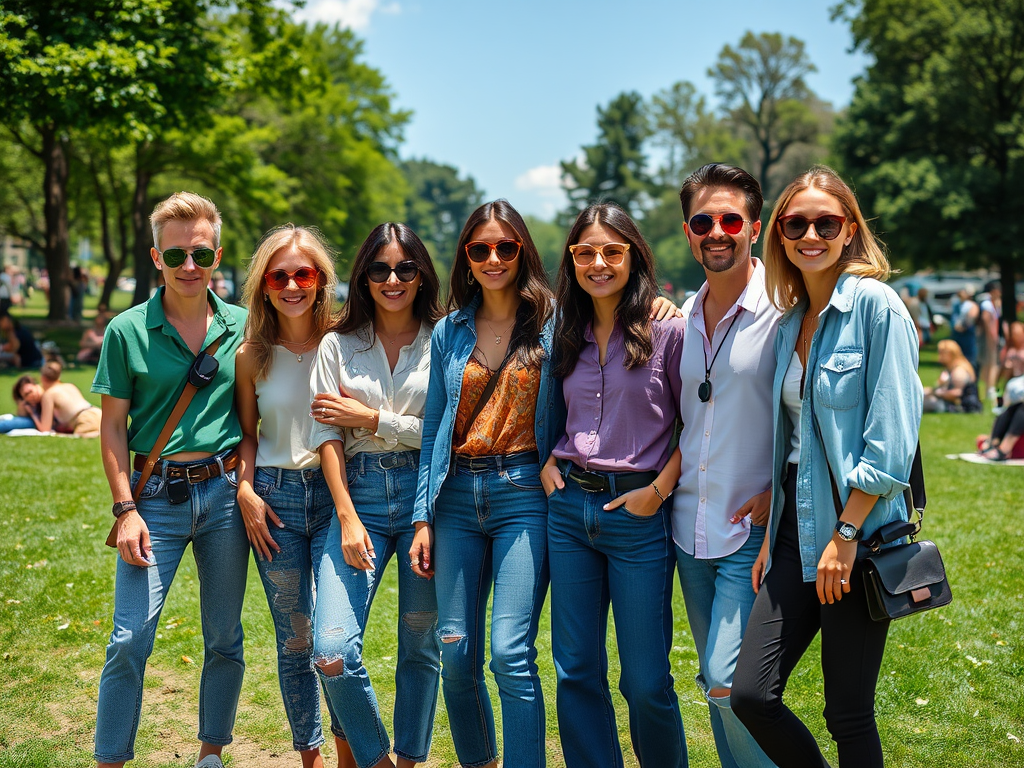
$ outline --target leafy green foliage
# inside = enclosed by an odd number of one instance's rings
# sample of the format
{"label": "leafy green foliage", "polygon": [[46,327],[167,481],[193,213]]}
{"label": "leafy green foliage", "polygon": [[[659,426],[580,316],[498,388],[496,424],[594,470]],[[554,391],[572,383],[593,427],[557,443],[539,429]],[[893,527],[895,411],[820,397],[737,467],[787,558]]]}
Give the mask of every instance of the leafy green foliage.
{"label": "leafy green foliage", "polygon": [[615,202],[637,216],[650,189],[650,179],[646,171],[646,157],[642,146],[650,133],[642,97],[637,91],[618,94],[606,107],[597,107],[598,137],[596,143],[582,148],[583,157],[561,163],[570,204],[564,216],[565,222],[571,222],[579,212],[596,200]]}
{"label": "leafy green foliage", "polygon": [[445,270],[450,269],[462,226],[469,216],[483,201],[483,193],[470,175],[460,179],[458,170],[453,166],[437,163],[425,158],[405,160],[400,166],[408,186],[405,221],[424,242],[436,263]]}

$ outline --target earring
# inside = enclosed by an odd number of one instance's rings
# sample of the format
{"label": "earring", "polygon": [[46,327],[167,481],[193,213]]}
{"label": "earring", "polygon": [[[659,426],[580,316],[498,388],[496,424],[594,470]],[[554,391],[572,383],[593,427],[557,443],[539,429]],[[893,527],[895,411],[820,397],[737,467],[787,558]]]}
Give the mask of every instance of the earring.
{"label": "earring", "polygon": [[264,300],[265,302],[269,302],[269,294],[265,293],[264,294]]}
{"label": "earring", "polygon": [[470,274],[467,281],[470,286],[474,285],[475,284],[475,280],[474,275]]}

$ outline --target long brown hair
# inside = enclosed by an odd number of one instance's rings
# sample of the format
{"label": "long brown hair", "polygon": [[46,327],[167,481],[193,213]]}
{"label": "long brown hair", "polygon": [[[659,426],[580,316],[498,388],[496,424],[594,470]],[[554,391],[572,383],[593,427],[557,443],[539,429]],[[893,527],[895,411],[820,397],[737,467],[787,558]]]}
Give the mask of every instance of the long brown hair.
{"label": "long brown hair", "polygon": [[500,199],[480,205],[468,218],[459,237],[451,271],[448,304],[449,311],[465,308],[482,289],[469,283],[471,274],[465,249],[477,227],[491,220],[499,221],[510,227],[522,244],[518,260],[517,288],[522,301],[517,311],[515,325],[509,342],[508,355],[516,355],[521,365],[528,366],[539,364],[544,355],[539,336],[552,313],[552,294],[540,256],[523,218],[507,200]]}
{"label": "long brown hair", "polygon": [[245,326],[245,341],[253,349],[254,382],[267,378],[273,358],[273,347],[279,340],[279,325],[276,311],[263,292],[264,275],[273,256],[285,248],[293,248],[304,256],[308,257],[321,273],[312,307],[314,330],[313,339],[320,340],[333,321],[333,304],[336,281],[335,269],[331,250],[323,236],[316,228],[299,227],[290,223],[271,230],[264,235],[251,258],[246,279],[242,289],[242,301],[249,311]]}
{"label": "long brown hair", "polygon": [[611,229],[629,245],[630,274],[615,314],[622,330],[625,349],[625,367],[629,369],[645,365],[653,353],[652,328],[650,309],[658,294],[654,257],[648,244],[635,223],[625,210],[615,203],[597,203],[589,206],[579,214],[568,235],[558,273],[556,292],[556,304],[560,312],[554,341],[556,365],[554,375],[562,377],[572,374],[585,343],[585,328],[593,321],[594,311],[593,300],[578,282],[569,246],[577,244],[583,231],[595,223]]}
{"label": "long brown hair", "polygon": [[[404,254],[404,258],[413,261],[420,270],[421,284],[413,303],[413,314],[419,320],[433,326],[443,313],[439,298],[440,282],[426,247],[414,231],[404,223],[386,222],[374,228],[363,242],[354,260],[350,278],[350,294],[332,331],[342,334],[357,332],[373,322],[375,315],[375,303],[369,289],[367,270],[384,248],[393,242],[398,244]],[[368,342],[374,343],[371,335]]]}
{"label": "long brown hair", "polygon": [[830,195],[840,203],[849,221],[855,222],[858,226],[849,245],[845,247],[835,267],[838,273],[849,273],[885,281],[890,275],[890,266],[883,245],[871,232],[853,191],[834,170],[826,166],[814,166],[791,182],[781,194],[775,205],[768,223],[763,253],[766,270],[766,287],[770,300],[780,311],[786,311],[808,296],[801,271],[787,258],[777,221],[796,194],[810,188],[815,188]]}

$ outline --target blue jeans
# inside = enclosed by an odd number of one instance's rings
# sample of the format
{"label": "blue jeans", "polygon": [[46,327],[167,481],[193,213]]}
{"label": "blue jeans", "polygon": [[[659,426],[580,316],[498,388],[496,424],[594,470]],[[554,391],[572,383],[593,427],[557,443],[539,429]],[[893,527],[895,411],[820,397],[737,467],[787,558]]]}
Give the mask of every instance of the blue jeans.
{"label": "blue jeans", "polygon": [[[371,605],[391,556],[397,558],[399,619],[394,722],[395,753],[416,762],[426,761],[429,751],[438,692],[440,668],[438,640],[436,635],[437,605],[433,581],[416,576],[410,567],[409,552],[414,532],[412,517],[417,481],[418,450],[378,454],[359,453],[347,462],[347,475],[350,495],[357,512],[372,541],[376,557],[376,570],[366,572],[347,565],[342,554],[340,522],[333,517],[320,569],[314,636],[314,655],[323,675],[325,693],[345,732],[333,731],[341,738],[347,738],[358,767],[365,768],[379,762],[391,749],[374,690],[362,659],[363,639]],[[334,662],[344,662],[337,674],[326,674]]]}
{"label": "blue jeans", "polygon": [[567,766],[623,766],[623,761],[607,677],[608,663],[606,644],[609,603],[613,608],[621,670],[620,689],[628,704],[631,741],[641,767],[682,768],[688,764],[683,727],[669,659],[672,642],[673,620],[671,604],[674,565],[669,512],[664,504],[652,517],[637,517],[621,507],[606,512],[602,507],[615,497],[609,492],[587,492],[569,478],[564,489],[556,489],[549,498],[549,551],[552,591],[552,647],[557,677],[557,709],[561,742]]}
{"label": "blue jeans", "polygon": [[[331,523],[335,518],[333,501],[321,469],[292,470],[269,467],[257,467],[254,479],[254,490],[276,513],[285,527],[268,524],[270,534],[282,551],[273,553],[270,562],[257,556],[256,561],[275,627],[280,688],[293,739],[293,749],[303,751],[319,747],[324,741],[321,724],[320,689],[313,661],[313,614],[314,586]],[[330,701],[327,701],[334,727],[340,728]]]}
{"label": "blue jeans", "polygon": [[764,539],[766,529],[762,526],[751,526],[748,540],[735,552],[722,558],[698,559],[676,547],[675,551],[687,614],[699,658],[699,673],[695,680],[709,703],[711,724],[722,768],[775,768],[771,761],[732,711],[729,697],[710,696],[709,691],[716,688],[731,688],[744,632],[756,597],[751,584],[751,570]]}
{"label": "blue jeans", "polygon": [[[137,509],[149,528],[154,566],[140,567],[117,560],[113,626],[99,685],[95,756],[100,763],[131,760],[141,709],[145,664],[152,650],[162,607],[187,544],[191,541],[200,583],[201,625],[204,643],[204,659],[199,695],[199,740],[213,745],[230,744],[244,668],[241,616],[250,547],[236,499],[236,472],[231,472],[190,486],[190,501],[173,506],[167,498],[165,478],[156,475],[146,482]],[[131,478],[132,486],[138,480],[138,471]]]}
{"label": "blue jeans", "polygon": [[506,767],[523,768],[546,765],[546,737],[543,695],[537,667],[535,641],[548,583],[547,550],[547,509],[536,463],[508,465],[501,456],[475,458],[473,467],[455,465],[442,486],[436,503],[434,558],[441,644],[443,691],[454,745],[460,763],[466,768],[484,765],[498,758],[492,705],[483,674],[486,611],[489,594],[493,586],[490,668],[495,677],[501,703]]}
{"label": "blue jeans", "polygon": [[12,430],[21,429],[35,429],[35,424],[31,418],[24,416],[5,414],[9,418],[4,418],[0,417],[0,434],[6,434]]}

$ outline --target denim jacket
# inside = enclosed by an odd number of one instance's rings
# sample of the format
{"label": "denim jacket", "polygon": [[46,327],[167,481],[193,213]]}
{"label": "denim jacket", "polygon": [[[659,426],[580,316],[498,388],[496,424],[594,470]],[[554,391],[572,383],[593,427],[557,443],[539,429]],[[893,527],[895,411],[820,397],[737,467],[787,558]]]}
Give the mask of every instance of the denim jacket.
{"label": "denim jacket", "polygon": [[[432,334],[430,378],[425,408],[421,457],[413,522],[433,522],[436,500],[442,486],[450,471],[453,435],[466,365],[477,342],[475,315],[481,301],[479,292],[467,306],[451,313],[437,324]],[[547,459],[565,428],[565,409],[560,380],[553,379],[551,361],[554,317],[544,325],[540,340],[544,352],[535,420],[535,433],[541,464]]]}
{"label": "denim jacket", "polygon": [[[814,582],[821,554],[832,537],[837,518],[828,467],[832,469],[842,504],[846,504],[852,487],[879,498],[862,527],[865,537],[891,521],[908,518],[904,497],[917,444],[924,392],[918,375],[918,344],[915,326],[900,298],[890,287],[876,280],[845,273],[839,278],[830,301],[820,315],[819,326],[809,349],[800,419],[800,455],[797,479],[797,514],[803,581]],[[781,318],[775,344],[777,366],[773,385],[774,445],[772,510],[770,522],[770,546],[774,548],[783,504],[783,482],[793,425],[782,400],[782,386],[808,304],[805,299]]]}

